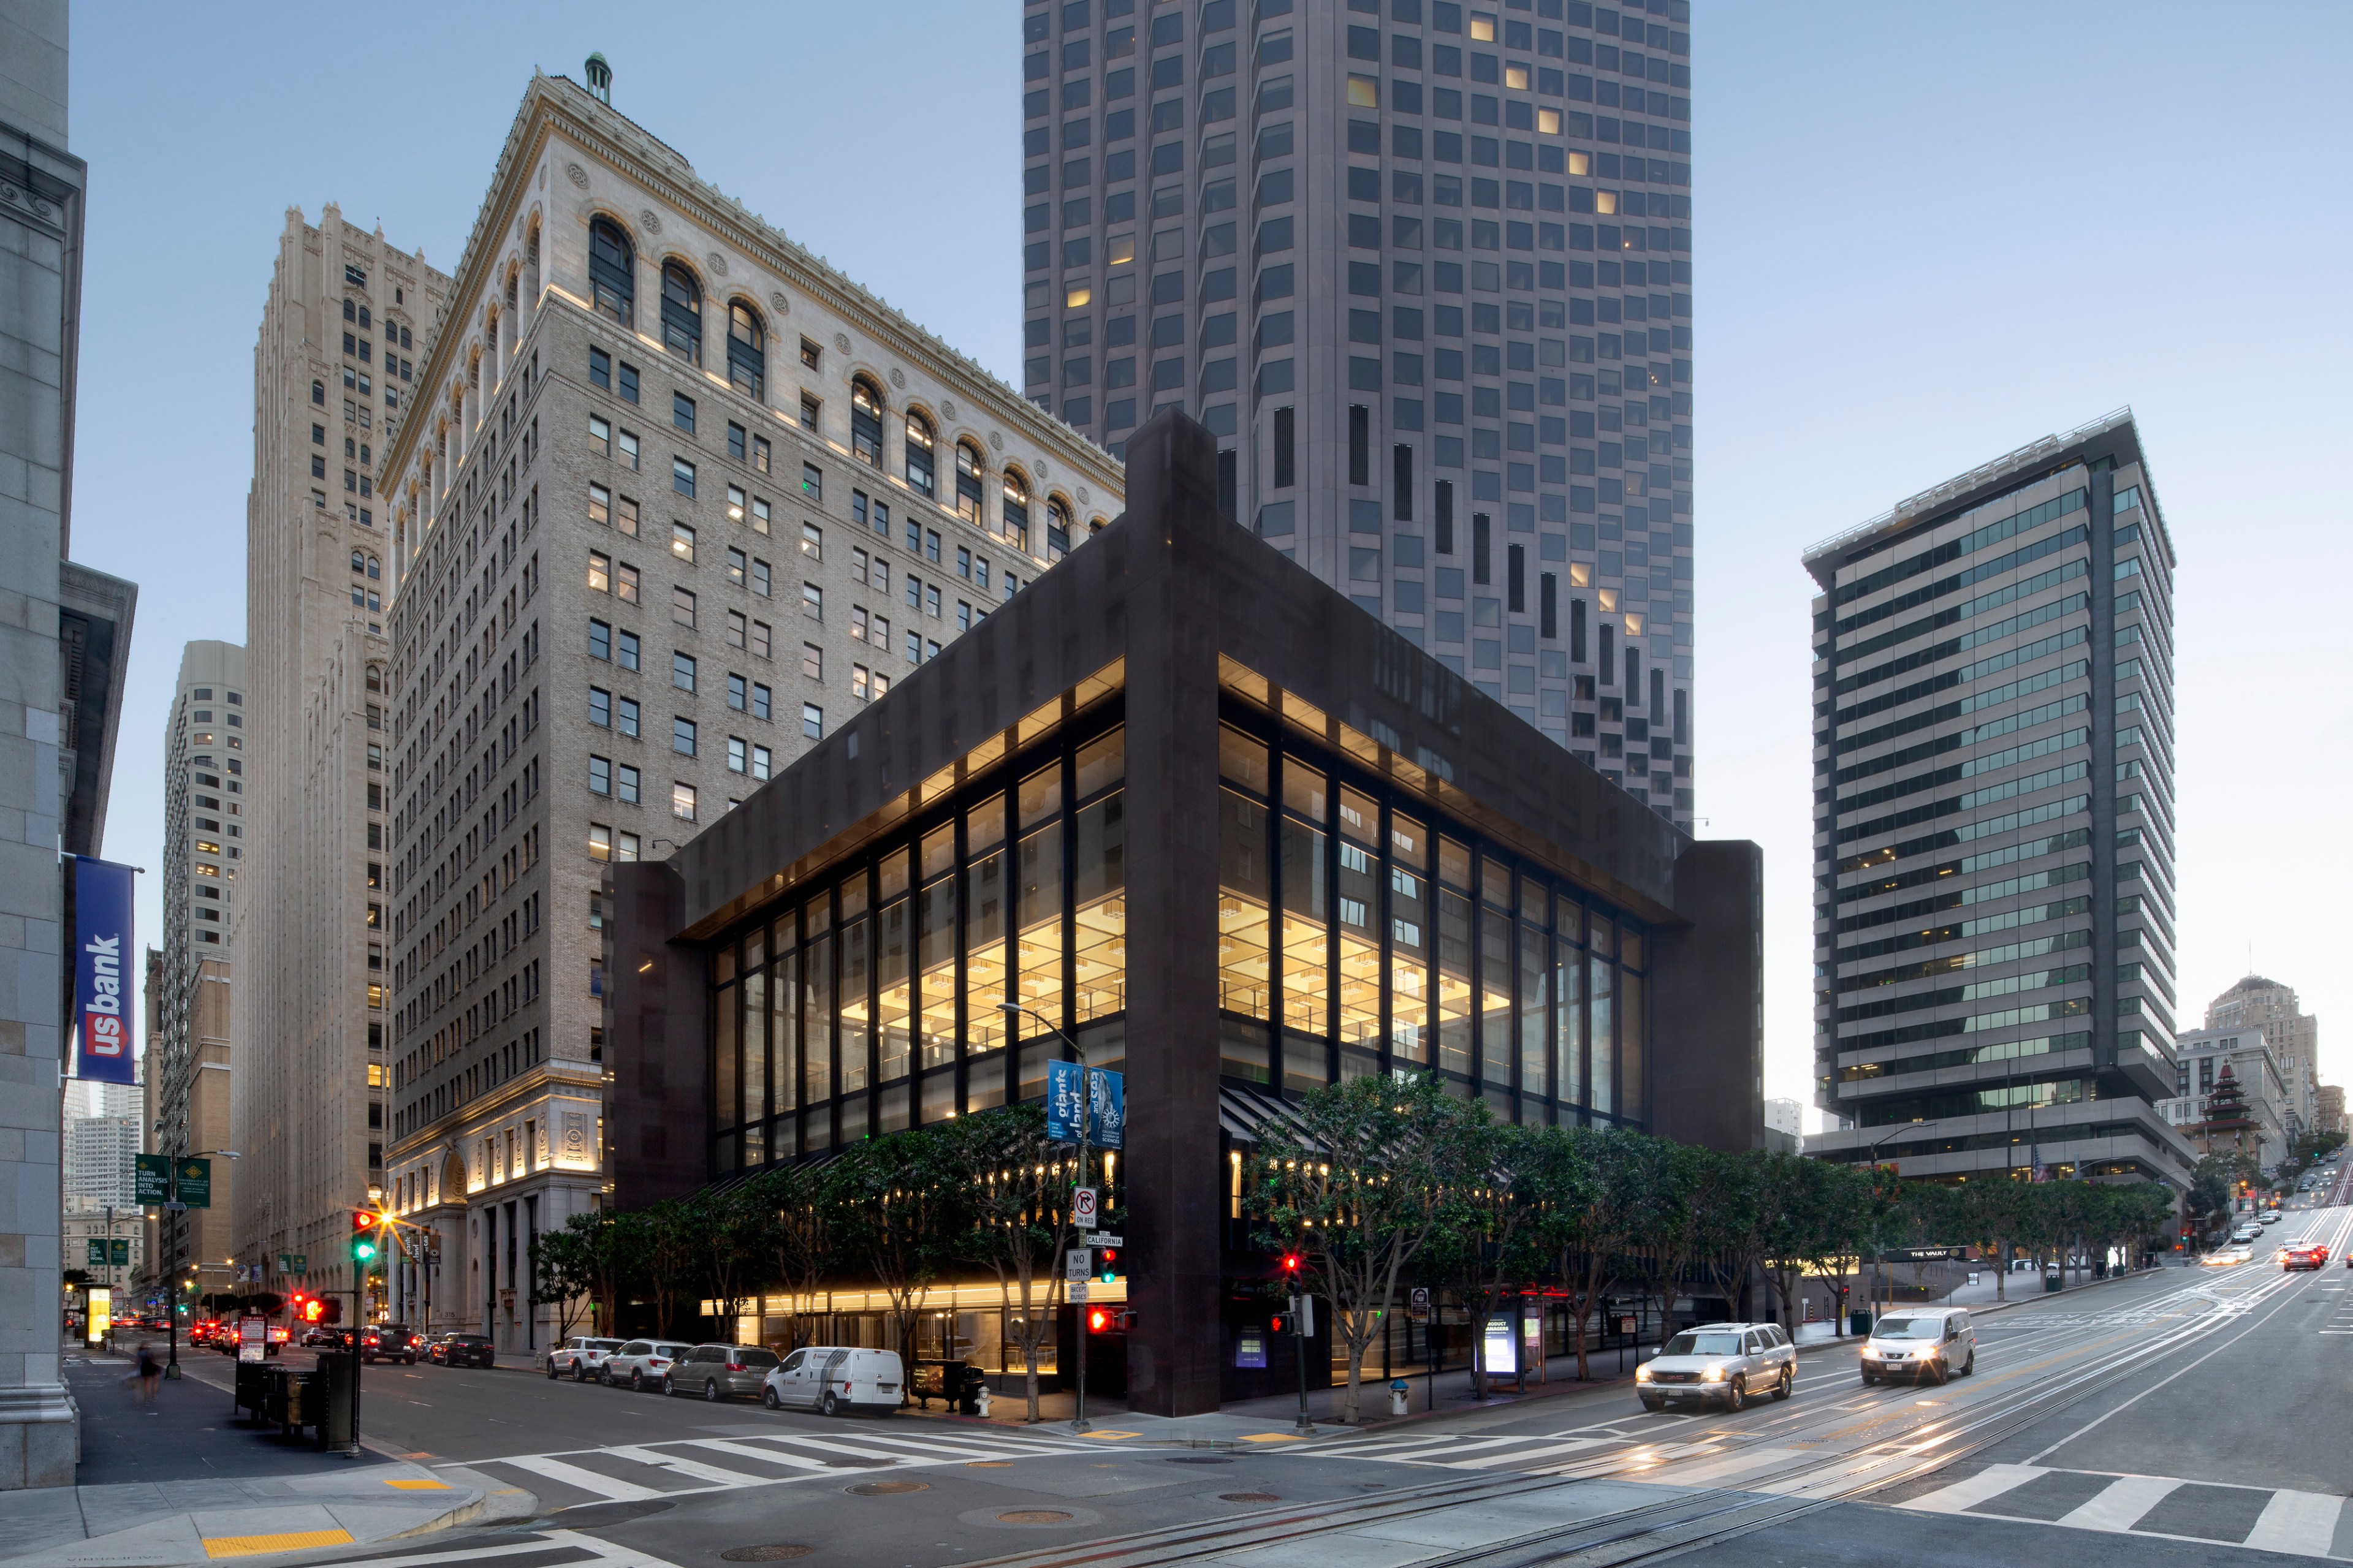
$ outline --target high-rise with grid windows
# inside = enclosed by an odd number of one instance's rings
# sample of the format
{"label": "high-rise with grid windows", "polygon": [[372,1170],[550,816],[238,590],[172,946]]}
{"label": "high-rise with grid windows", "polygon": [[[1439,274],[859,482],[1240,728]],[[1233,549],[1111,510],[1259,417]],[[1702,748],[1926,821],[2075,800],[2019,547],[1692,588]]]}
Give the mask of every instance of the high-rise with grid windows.
{"label": "high-rise with grid windows", "polygon": [[2047,437],[1924,492],[1805,553],[1820,594],[1813,600],[1816,1103],[1834,1120],[1806,1149],[1831,1160],[1896,1162],[1905,1176],[1953,1181],[1989,1173],[2187,1181],[2195,1157],[2155,1102],[2176,1093],[2176,899],[2172,603],[2175,556],[2132,416],[2125,409],[2063,436]]}
{"label": "high-rise with grid windows", "polygon": [[1692,822],[1692,279],[1688,0],[1609,6],[1567,0],[1033,0],[1024,10],[1024,390],[1114,452],[1155,409],[1181,405],[1219,439],[1221,501],[1230,514],[1682,826]]}

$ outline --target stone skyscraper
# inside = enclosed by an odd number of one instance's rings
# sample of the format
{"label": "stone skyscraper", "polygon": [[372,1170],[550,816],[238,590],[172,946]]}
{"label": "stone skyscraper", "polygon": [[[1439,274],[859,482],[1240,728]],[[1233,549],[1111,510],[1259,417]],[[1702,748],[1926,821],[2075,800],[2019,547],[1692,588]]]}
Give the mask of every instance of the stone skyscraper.
{"label": "stone skyscraper", "polygon": [[288,210],[254,354],[254,468],[248,500],[247,658],[250,681],[240,725],[219,731],[223,800],[243,786],[245,837],[222,843],[222,886],[233,894],[232,943],[241,958],[234,991],[233,1146],[240,1152],[232,1214],[237,1260],[274,1276],[278,1254],[306,1255],[313,1289],[349,1289],[345,1211],[380,1194],[385,1131],[386,744],[390,520],[373,477],[403,417],[448,281],[422,261],[350,223],[329,203],[316,226]]}
{"label": "stone skyscraper", "polygon": [[1218,436],[1225,510],[1680,826],[1692,824],[1693,387],[1688,0],[1610,6],[1563,0],[1465,5],[1448,0],[1035,0],[1024,10],[1024,385],[1031,398],[1120,454],[1127,434],[1161,406],[1182,406]]}
{"label": "stone skyscraper", "polygon": [[1831,1159],[1899,1161],[1904,1175],[1941,1179],[2040,1166],[2079,1176],[2158,1176],[2186,1185],[2192,1154],[2154,1103],[2176,1093],[2176,820],[2172,547],[2130,411],[2044,438],[1926,491],[1805,554],[1821,594],[1813,601],[1816,1102],[1835,1120],[1807,1149]]}

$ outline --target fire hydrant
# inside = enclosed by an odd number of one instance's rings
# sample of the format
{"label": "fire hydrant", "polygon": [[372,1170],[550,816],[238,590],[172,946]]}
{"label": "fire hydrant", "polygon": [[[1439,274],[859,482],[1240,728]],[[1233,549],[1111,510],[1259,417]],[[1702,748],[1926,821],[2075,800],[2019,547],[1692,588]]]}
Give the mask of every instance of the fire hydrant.
{"label": "fire hydrant", "polygon": [[992,1400],[992,1391],[985,1383],[976,1391],[975,1398],[976,1415],[984,1420],[989,1417]]}
{"label": "fire hydrant", "polygon": [[1394,1380],[1389,1386],[1390,1397],[1390,1415],[1395,1416],[1404,1416],[1409,1414],[1409,1384],[1401,1377]]}

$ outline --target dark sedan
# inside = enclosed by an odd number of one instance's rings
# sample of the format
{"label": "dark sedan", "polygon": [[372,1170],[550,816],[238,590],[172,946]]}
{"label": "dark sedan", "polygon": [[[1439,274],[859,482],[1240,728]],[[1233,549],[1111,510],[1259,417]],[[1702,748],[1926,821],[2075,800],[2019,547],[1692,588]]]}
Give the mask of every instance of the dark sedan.
{"label": "dark sedan", "polygon": [[489,1337],[477,1334],[452,1334],[434,1348],[434,1359],[451,1366],[469,1365],[491,1367],[495,1364],[494,1344]]}

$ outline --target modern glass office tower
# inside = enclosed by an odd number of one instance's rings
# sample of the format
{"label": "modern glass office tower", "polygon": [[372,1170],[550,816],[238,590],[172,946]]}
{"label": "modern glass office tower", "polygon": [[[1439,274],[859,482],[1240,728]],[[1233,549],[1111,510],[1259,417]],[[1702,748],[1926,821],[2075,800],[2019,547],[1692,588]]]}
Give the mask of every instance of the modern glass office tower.
{"label": "modern glass office tower", "polygon": [[2175,1092],[2176,926],[2172,550],[2128,409],[1987,463],[1806,552],[1805,563],[1823,592],[1814,601],[1817,1097],[1834,1128],[1807,1143],[1824,1158],[1896,1160],[1905,1176],[1951,1179],[2039,1167],[2057,1175],[2186,1177],[2193,1156],[2154,1102]]}
{"label": "modern glass office tower", "polygon": [[1688,0],[1601,7],[1574,0],[1035,0],[1024,9],[1024,391],[1115,453],[1152,413],[1180,406],[1218,437],[1221,505],[1280,549],[1680,826],[1691,824],[1693,300]]}

